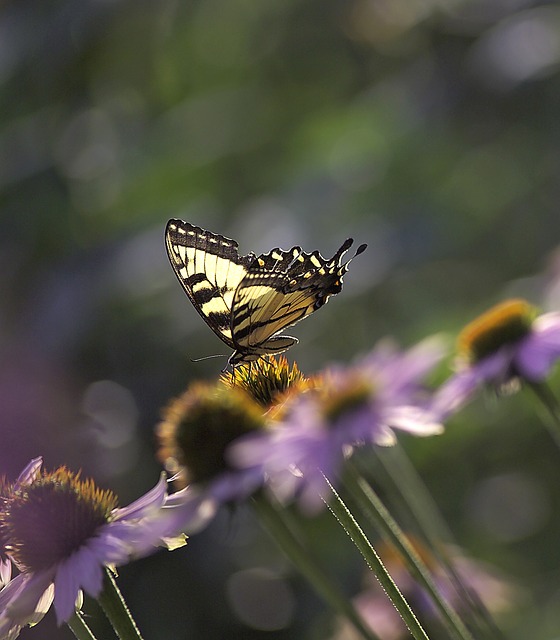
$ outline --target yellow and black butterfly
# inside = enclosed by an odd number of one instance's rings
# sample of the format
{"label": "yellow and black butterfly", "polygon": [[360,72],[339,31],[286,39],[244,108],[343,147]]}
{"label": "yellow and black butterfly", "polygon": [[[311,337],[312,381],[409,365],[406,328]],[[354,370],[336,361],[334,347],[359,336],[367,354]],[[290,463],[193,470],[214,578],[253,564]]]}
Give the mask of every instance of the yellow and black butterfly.
{"label": "yellow and black butterfly", "polygon": [[[329,297],[342,291],[342,278],[348,267],[349,260],[345,263],[341,262],[343,256],[353,243],[353,239],[347,239],[331,259],[325,260],[318,251],[306,254],[298,245],[287,251],[276,248],[265,254],[238,255],[238,242],[173,218],[166,226],[166,248],[173,270],[195,308],[215,334],[234,351],[228,362],[232,366],[253,361],[265,355],[281,353],[299,341],[294,337],[278,335],[287,327],[291,326],[323,306]],[[354,255],[362,253],[368,245],[362,244]]]}

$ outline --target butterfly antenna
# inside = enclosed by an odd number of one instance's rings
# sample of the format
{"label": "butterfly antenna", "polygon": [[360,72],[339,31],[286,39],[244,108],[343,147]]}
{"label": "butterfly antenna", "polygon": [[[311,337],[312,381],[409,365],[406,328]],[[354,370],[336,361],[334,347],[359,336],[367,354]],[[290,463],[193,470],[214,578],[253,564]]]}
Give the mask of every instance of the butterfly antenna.
{"label": "butterfly antenna", "polygon": [[345,264],[345,266],[349,264],[354,258],[365,251],[367,247],[367,244],[363,243],[365,244],[360,245],[352,257],[350,259],[349,258]]}
{"label": "butterfly antenna", "polygon": [[191,358],[190,361],[193,363],[195,363],[209,359],[211,359],[221,357],[226,357],[226,354],[212,354],[214,355],[210,355],[194,359]]}

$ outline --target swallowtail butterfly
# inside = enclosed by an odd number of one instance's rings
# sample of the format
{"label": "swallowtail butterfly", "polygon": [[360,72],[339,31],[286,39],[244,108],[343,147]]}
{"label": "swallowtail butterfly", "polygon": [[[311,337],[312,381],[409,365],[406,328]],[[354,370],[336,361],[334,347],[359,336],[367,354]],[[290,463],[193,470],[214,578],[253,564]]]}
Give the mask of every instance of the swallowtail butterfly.
{"label": "swallowtail butterfly", "polygon": [[[229,360],[229,365],[248,363],[268,354],[277,354],[285,351],[299,341],[293,337],[279,335],[285,328],[295,324],[324,305],[329,297],[342,291],[342,279],[350,261],[343,263],[342,258],[353,243],[353,239],[347,239],[331,259],[324,259],[317,250],[307,254],[298,245],[287,251],[277,248],[258,256],[254,254],[242,255],[238,254],[238,242],[177,219],[168,221],[165,234],[167,252],[175,274],[195,308],[215,334],[234,351]],[[368,245],[362,244],[354,255],[362,253]]]}

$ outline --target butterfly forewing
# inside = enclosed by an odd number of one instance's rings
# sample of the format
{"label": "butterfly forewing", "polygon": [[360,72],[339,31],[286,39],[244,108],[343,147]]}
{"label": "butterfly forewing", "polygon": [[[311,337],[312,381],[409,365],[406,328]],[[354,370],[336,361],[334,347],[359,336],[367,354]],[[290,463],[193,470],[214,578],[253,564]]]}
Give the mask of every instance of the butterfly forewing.
{"label": "butterfly forewing", "polygon": [[238,244],[233,240],[179,220],[169,220],[166,232],[166,247],[171,264],[177,277],[197,311],[218,336],[230,347],[234,348],[231,332],[231,314],[233,299],[236,289],[247,273],[247,268],[254,261],[255,255],[240,256],[238,252]]}

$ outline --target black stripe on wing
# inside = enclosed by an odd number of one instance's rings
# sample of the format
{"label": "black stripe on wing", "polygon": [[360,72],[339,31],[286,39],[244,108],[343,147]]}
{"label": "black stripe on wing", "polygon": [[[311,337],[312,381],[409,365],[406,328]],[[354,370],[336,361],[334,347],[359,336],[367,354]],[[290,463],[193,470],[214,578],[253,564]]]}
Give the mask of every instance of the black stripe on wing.
{"label": "black stripe on wing", "polygon": [[218,234],[214,234],[201,228],[179,220],[169,220],[166,230],[166,246],[169,259],[176,275],[196,310],[215,333],[230,347],[234,348],[231,332],[231,309],[236,288],[246,275],[248,268],[255,258],[254,254],[243,256],[238,254],[238,245],[234,240]]}
{"label": "black stripe on wing", "polygon": [[[353,240],[347,239],[331,259],[327,260],[316,251],[312,253],[304,253],[298,246],[287,252],[276,249],[257,258],[236,290],[232,311],[232,338],[239,351],[257,348],[273,336],[303,319],[324,305],[330,296],[339,293],[342,289],[342,278],[347,269],[348,262],[341,264],[342,257],[352,244]],[[273,259],[278,266],[283,265],[283,269],[276,268],[271,271],[259,265],[263,264],[270,267]],[[366,248],[362,245],[356,253],[360,253]]]}

